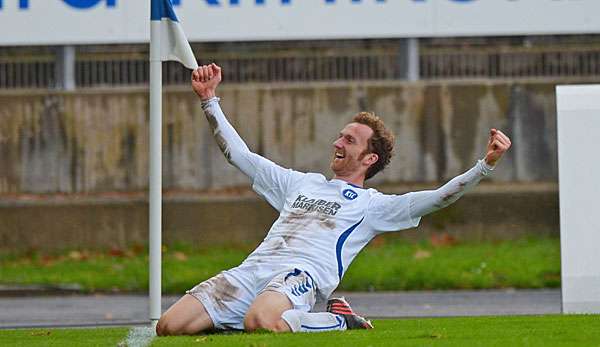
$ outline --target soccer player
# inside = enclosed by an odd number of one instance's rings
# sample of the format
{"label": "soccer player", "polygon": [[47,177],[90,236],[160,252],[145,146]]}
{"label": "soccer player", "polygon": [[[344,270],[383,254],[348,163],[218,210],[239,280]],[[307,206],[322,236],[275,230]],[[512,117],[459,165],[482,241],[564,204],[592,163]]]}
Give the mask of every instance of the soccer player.
{"label": "soccer player", "polygon": [[381,233],[417,227],[422,216],[447,206],[455,201],[488,174],[511,145],[510,139],[499,130],[491,129],[484,159],[478,161],[474,167],[435,190],[414,192],[401,195],[389,195],[363,187],[365,181],[389,165],[395,139],[378,117],[371,113],[360,113],[342,129],[333,145],[331,167],[334,175],[331,180],[319,173],[303,173],[282,167],[251,151],[229,123],[221,109],[215,91],[221,80],[221,68],[214,64],[199,67],[192,74],[192,87],[202,101],[202,106],[217,143],[227,160],[250,178],[254,190],[271,204],[280,214],[263,241],[239,266],[225,271],[197,285],[164,313],[156,327],[157,335],[193,334],[209,330],[233,329],[251,331],[262,329],[278,332],[315,332],[319,331],[373,328],[370,322],[355,314],[343,297],[329,300],[326,312],[310,312],[317,298],[325,301],[336,288],[353,259],[370,240]]}

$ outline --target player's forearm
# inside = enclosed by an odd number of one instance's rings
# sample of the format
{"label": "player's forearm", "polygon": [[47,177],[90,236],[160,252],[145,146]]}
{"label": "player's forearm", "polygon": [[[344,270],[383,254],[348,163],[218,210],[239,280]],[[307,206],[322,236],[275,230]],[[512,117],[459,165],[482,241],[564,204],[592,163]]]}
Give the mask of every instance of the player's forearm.
{"label": "player's forearm", "polygon": [[454,178],[441,187],[435,190],[416,192],[411,194],[411,215],[416,218],[446,207],[456,201],[470,189],[479,183],[481,179],[490,173],[493,169],[485,164],[483,160],[479,160],[476,165],[464,173]]}
{"label": "player's forearm", "polygon": [[202,107],[209,124],[213,132],[213,135],[220,149],[226,158],[230,163],[238,168],[253,180],[256,173],[256,154],[252,153],[233,127],[228,121],[219,104],[219,98],[213,96],[212,98],[202,101]]}

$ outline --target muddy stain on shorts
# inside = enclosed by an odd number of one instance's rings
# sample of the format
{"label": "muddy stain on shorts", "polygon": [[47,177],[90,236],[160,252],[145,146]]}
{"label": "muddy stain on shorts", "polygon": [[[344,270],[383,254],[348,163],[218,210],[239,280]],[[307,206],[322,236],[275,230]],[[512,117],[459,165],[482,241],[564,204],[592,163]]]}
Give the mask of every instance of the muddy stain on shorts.
{"label": "muddy stain on shorts", "polygon": [[225,303],[238,299],[239,288],[235,286],[225,278],[224,274],[219,274],[199,284],[189,291],[190,294],[200,294],[208,298],[210,298],[219,309],[225,309]]}

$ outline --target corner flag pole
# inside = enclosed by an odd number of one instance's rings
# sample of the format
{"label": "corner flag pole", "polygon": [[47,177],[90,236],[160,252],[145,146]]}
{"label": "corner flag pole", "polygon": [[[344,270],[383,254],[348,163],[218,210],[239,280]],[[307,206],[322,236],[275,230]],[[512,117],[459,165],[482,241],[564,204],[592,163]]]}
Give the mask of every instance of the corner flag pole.
{"label": "corner flag pole", "polygon": [[162,65],[160,45],[160,28],[161,22],[152,20],[151,25],[150,54],[150,96],[149,151],[149,297],[150,309],[149,318],[153,323],[161,317],[161,255],[162,233],[161,229],[162,217],[162,132]]}
{"label": "corner flag pole", "polygon": [[151,0],[150,43],[150,89],[149,102],[150,106],[149,145],[149,304],[150,308],[149,319],[155,324],[161,317],[161,287],[162,211],[161,207],[162,201],[162,61],[173,60],[178,61],[190,69],[198,68],[197,62],[175,14],[170,0]]}

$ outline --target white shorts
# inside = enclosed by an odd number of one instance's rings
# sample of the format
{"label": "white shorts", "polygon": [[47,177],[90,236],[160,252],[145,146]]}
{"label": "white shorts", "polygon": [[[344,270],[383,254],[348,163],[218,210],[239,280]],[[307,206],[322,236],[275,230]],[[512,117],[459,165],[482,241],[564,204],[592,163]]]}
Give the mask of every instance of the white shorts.
{"label": "white shorts", "polygon": [[317,286],[309,272],[303,269],[291,268],[282,271],[280,267],[276,268],[269,268],[262,264],[242,265],[223,272],[197,285],[186,292],[199,300],[203,305],[211,318],[216,329],[225,330],[235,329],[240,330],[244,329],[243,323],[246,312],[257,296],[265,291],[275,291],[287,295],[294,308],[308,312],[313,308],[316,298]]}

